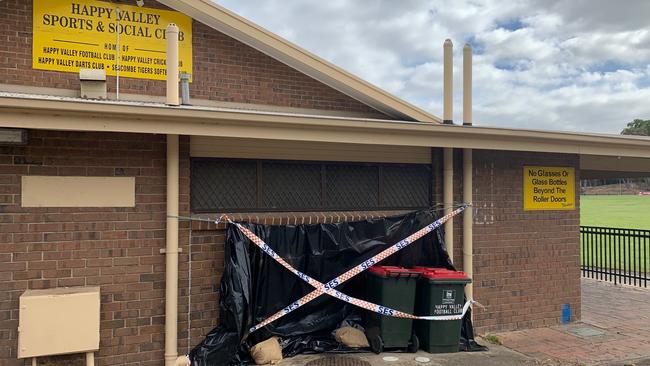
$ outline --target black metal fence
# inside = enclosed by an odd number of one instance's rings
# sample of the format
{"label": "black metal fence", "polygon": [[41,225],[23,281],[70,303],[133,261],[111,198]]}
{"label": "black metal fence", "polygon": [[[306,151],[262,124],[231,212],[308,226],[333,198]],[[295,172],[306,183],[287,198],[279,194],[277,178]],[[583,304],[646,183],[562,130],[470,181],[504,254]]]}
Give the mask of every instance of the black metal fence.
{"label": "black metal fence", "polygon": [[650,267],[650,230],[581,226],[580,230],[581,236],[581,266],[582,276],[592,278],[630,285],[646,287],[650,278],[648,271]]}

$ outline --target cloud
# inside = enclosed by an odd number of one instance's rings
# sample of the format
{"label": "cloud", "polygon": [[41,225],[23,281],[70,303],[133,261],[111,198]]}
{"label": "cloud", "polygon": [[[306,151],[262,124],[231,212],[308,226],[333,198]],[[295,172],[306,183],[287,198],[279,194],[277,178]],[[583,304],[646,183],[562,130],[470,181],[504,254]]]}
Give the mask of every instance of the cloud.
{"label": "cloud", "polygon": [[474,120],[477,125],[557,130],[617,133],[633,118],[650,119],[650,32],[647,28],[647,16],[650,12],[650,1],[630,0],[623,5],[607,0],[516,0],[505,2],[494,0],[404,0],[400,1],[372,0],[357,2],[342,0],[315,3],[307,0],[247,0],[218,0],[220,4],[388,91],[438,115],[442,115],[442,42],[450,37],[455,43],[455,119],[461,122],[461,46],[468,41],[474,48]]}

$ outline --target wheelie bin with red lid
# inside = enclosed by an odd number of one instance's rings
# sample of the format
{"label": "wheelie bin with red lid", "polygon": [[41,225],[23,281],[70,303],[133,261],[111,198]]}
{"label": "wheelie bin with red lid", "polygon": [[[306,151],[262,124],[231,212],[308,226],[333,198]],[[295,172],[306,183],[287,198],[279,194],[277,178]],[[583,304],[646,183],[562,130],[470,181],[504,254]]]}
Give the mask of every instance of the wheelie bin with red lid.
{"label": "wheelie bin with red lid", "polygon": [[[387,266],[372,266],[365,277],[367,282],[365,299],[379,305],[406,313],[413,314],[415,303],[415,294],[417,282],[420,275],[418,272],[399,267]],[[417,337],[413,331],[413,321],[409,319],[399,318],[381,315],[377,313],[368,311],[366,318],[366,334],[373,352],[379,353],[386,349],[404,349],[410,352],[416,352],[420,346]]]}
{"label": "wheelie bin with red lid", "polygon": [[[416,315],[426,316],[431,315],[437,316],[448,315],[461,315],[464,304],[464,286],[472,281],[465,273],[441,268],[434,268],[418,267],[413,269],[421,273],[417,286],[416,303]],[[421,348],[429,353],[445,353],[458,352],[462,320],[416,320],[415,325],[415,331],[419,339]]]}

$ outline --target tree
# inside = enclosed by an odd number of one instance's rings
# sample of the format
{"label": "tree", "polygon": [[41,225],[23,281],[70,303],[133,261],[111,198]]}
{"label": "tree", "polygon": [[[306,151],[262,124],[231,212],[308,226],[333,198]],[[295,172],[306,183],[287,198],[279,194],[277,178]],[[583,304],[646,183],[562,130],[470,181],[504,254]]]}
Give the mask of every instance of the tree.
{"label": "tree", "polygon": [[[623,135],[633,135],[650,136],[650,120],[633,119],[635,120],[629,123],[628,123],[626,128],[620,133]],[[650,189],[650,177],[638,178],[638,180],[641,189]]]}
{"label": "tree", "polygon": [[626,128],[620,133],[623,135],[633,135],[650,136],[650,120],[634,119],[632,122],[628,123]]}

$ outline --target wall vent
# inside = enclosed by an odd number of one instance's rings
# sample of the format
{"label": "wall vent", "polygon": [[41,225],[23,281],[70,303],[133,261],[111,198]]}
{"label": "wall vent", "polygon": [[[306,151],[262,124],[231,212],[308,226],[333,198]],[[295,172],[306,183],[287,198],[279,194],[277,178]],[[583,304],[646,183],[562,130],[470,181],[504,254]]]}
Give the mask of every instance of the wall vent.
{"label": "wall vent", "polygon": [[81,88],[80,93],[81,98],[94,99],[107,99],[106,71],[102,69],[80,69],[79,74]]}

